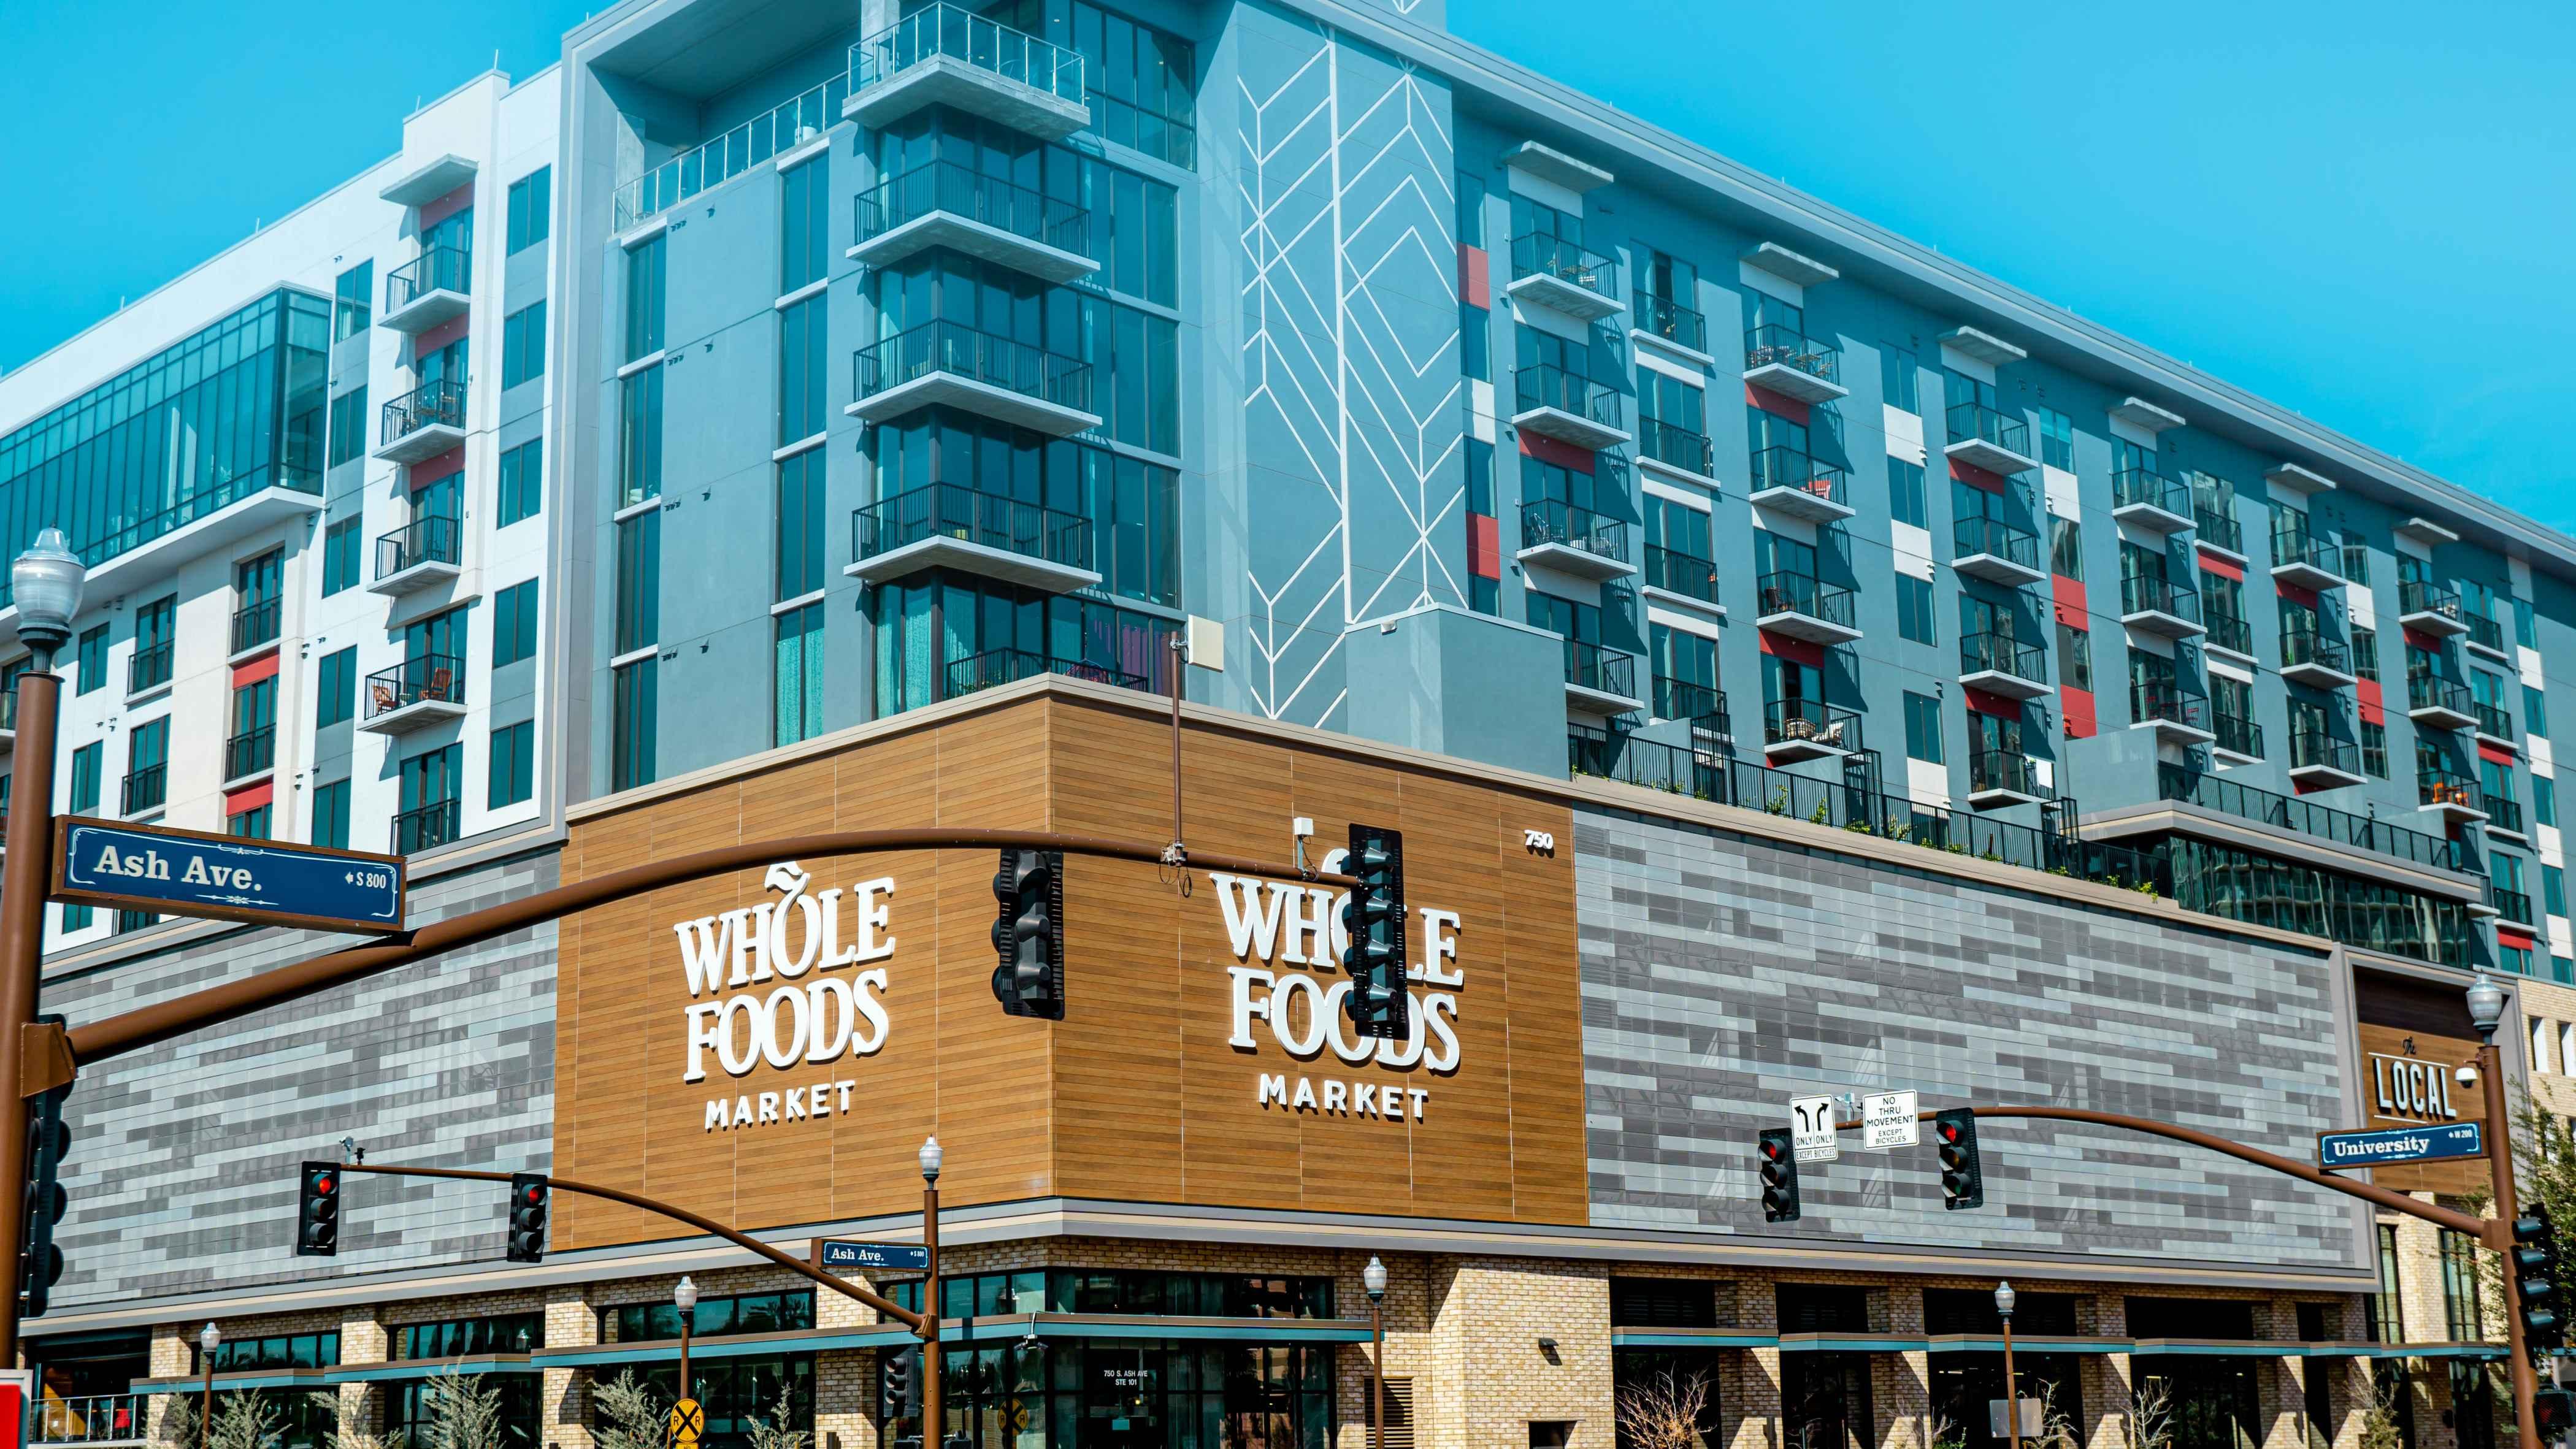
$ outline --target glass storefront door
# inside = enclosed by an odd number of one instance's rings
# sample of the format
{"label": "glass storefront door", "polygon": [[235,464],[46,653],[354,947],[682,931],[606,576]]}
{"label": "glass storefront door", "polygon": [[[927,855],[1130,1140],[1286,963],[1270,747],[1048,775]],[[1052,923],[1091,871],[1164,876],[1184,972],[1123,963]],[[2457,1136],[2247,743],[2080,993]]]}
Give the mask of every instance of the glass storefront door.
{"label": "glass storefront door", "polygon": [[[1039,1348],[1007,1346],[951,1351],[944,1363],[951,1449],[1329,1449],[1335,1427],[1329,1347],[1220,1345],[1198,1343],[1053,1340]],[[919,1432],[918,1419],[899,1420],[889,1438],[900,1449]]]}

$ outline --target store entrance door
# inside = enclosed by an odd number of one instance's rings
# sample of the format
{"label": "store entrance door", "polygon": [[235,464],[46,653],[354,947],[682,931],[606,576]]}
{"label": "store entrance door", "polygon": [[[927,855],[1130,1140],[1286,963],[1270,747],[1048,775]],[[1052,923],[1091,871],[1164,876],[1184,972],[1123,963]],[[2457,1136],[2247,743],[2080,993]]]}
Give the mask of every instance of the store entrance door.
{"label": "store entrance door", "polygon": [[1157,1350],[1118,1348],[1095,1344],[1084,1355],[1084,1398],[1079,1449],[1166,1449],[1166,1433],[1161,1417],[1161,1351]]}

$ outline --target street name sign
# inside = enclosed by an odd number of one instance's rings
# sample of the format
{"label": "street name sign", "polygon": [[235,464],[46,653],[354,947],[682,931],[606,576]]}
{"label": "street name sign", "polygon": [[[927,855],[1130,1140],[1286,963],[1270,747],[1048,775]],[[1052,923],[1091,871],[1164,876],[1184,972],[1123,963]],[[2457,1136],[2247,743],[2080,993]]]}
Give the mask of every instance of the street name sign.
{"label": "street name sign", "polygon": [[56,821],[54,899],[156,913],[373,934],[398,931],[404,922],[406,863],[402,857],[78,817],[62,817]]}
{"label": "street name sign", "polygon": [[1863,1148],[1881,1151],[1918,1145],[1918,1109],[1916,1092],[1908,1090],[1869,1094],[1862,1098]]}
{"label": "street name sign", "polygon": [[828,1269],[894,1270],[927,1271],[929,1251],[925,1245],[887,1244],[825,1239],[821,1246],[821,1266]]}
{"label": "street name sign", "polygon": [[2378,1130],[2319,1133],[2319,1165],[2326,1170],[2347,1169],[2474,1157],[2485,1153],[2480,1122],[2470,1121]]}
{"label": "street name sign", "polygon": [[1791,1105],[1794,1158],[1799,1163],[1834,1161],[1838,1156],[1834,1098],[1827,1096],[1792,1098]]}

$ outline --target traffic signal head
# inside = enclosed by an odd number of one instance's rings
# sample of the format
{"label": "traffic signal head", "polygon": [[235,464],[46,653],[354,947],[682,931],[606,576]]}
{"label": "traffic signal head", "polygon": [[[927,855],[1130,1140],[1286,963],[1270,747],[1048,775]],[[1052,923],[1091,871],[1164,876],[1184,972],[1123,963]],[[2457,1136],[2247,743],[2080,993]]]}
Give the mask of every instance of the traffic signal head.
{"label": "traffic signal head", "polygon": [[2549,1388],[2536,1391],[2533,1397],[2533,1410],[2536,1431],[2544,1442],[2563,1435],[2576,1426],[2576,1394],[2564,1389]]}
{"label": "traffic signal head", "polygon": [[1354,979],[1345,1001],[1345,1012],[1360,1037],[1401,1040],[1411,1036],[1411,1004],[1406,984],[1408,946],[1401,835],[1392,829],[1352,824],[1344,871],[1358,880],[1342,908],[1342,923],[1349,942],[1343,968]]}
{"label": "traffic signal head", "polygon": [[1797,1220],[1800,1215],[1799,1188],[1792,1133],[1788,1128],[1761,1130],[1758,1140],[1759,1167],[1765,1220],[1771,1222]]}
{"label": "traffic signal head", "polygon": [[548,1179],[541,1174],[519,1173],[512,1177],[508,1214],[506,1260],[516,1262],[534,1263],[541,1262],[545,1251],[550,1188]]}
{"label": "traffic signal head", "polygon": [[881,1423],[889,1425],[898,1420],[912,1418],[919,1413],[920,1395],[918,1369],[922,1351],[914,1346],[883,1354],[881,1366]]}
{"label": "traffic signal head", "polygon": [[62,1118],[62,1104],[71,1087],[67,1084],[46,1091],[26,1103],[29,1125],[22,1239],[17,1282],[22,1317],[38,1317],[47,1310],[50,1289],[63,1272],[64,1256],[53,1240],[55,1228],[67,1210],[68,1197],[58,1178],[71,1143],[70,1129]]}
{"label": "traffic signal head", "polygon": [[1970,1109],[1948,1109],[1935,1115],[1934,1130],[1941,1170],[1941,1182],[1947,1210],[1975,1209],[1985,1204],[1974,1116]]}
{"label": "traffic signal head", "polygon": [[2523,1325],[2526,1343],[2533,1348],[2553,1349],[2565,1342],[2567,1323],[2562,1274],[2552,1226],[2545,1209],[2536,1207],[2516,1218],[2512,1226],[2514,1246],[2509,1255],[2514,1300]]}
{"label": "traffic signal head", "polygon": [[343,1180],[339,1163],[305,1161],[300,1169],[299,1224],[295,1251],[298,1256],[336,1256],[340,1222],[340,1205]]}
{"label": "traffic signal head", "polygon": [[999,910],[991,935],[999,957],[991,987],[1007,1014],[1061,1020],[1065,1014],[1063,950],[1063,859],[1061,851],[1004,848],[1000,853],[1000,867],[993,884]]}

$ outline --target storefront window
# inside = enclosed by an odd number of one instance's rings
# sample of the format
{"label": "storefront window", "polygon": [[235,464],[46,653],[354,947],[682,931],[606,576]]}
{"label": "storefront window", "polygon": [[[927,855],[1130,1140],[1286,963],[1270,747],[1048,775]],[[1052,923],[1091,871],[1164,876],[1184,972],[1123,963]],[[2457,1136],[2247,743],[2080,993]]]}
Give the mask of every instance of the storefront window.
{"label": "storefront window", "polygon": [[542,1312],[529,1312],[406,1325],[400,1331],[400,1356],[406,1360],[497,1353],[525,1353],[544,1346]]}
{"label": "storefront window", "polygon": [[1620,1411],[1614,1426],[1616,1449],[1636,1449],[1637,1443],[1630,1429],[1636,1411],[1677,1413],[1695,1409],[1694,1420],[1702,1444],[1720,1444],[1720,1386],[1721,1350],[1692,1349],[1617,1348],[1613,1350],[1613,1392]]}
{"label": "storefront window", "polygon": [[[694,1313],[693,1336],[701,1338],[810,1329],[814,1326],[815,1291],[809,1290],[701,1298]],[[681,1327],[676,1307],[665,1301],[601,1309],[602,1338],[609,1343],[678,1339]]]}
{"label": "storefront window", "polygon": [[[957,1449],[1329,1449],[1335,1429],[1331,1348],[1056,1340],[1041,1348],[1004,1346],[949,1353],[943,1375],[948,1430]],[[919,1434],[918,1418],[896,1419],[885,1436],[896,1443]]]}
{"label": "storefront window", "polygon": [[[942,1307],[944,1316],[1011,1314],[1032,1312],[1246,1318],[1332,1318],[1334,1285],[1327,1277],[1261,1277],[1227,1274],[1124,1270],[1059,1269],[942,1277]],[[921,1280],[894,1282],[883,1291],[901,1307],[919,1310]]]}
{"label": "storefront window", "polygon": [[[500,1449],[529,1449],[537,1443],[541,1432],[542,1375],[534,1372],[464,1377],[477,1392],[498,1395]],[[400,1433],[402,1444],[429,1445],[439,1442],[434,1381],[412,1380],[394,1384],[386,1406],[387,1438]]]}
{"label": "storefront window", "polygon": [[[706,1409],[706,1428],[700,1440],[701,1449],[748,1449],[753,1422],[778,1419],[783,1399],[785,1426],[810,1432],[815,1415],[812,1354],[691,1359],[690,1390]],[[679,1396],[679,1369],[675,1359],[638,1367],[636,1376],[658,1404],[669,1405]],[[708,1301],[703,1299],[698,1312],[704,1316]],[[598,1408],[593,1395],[594,1425]]]}

